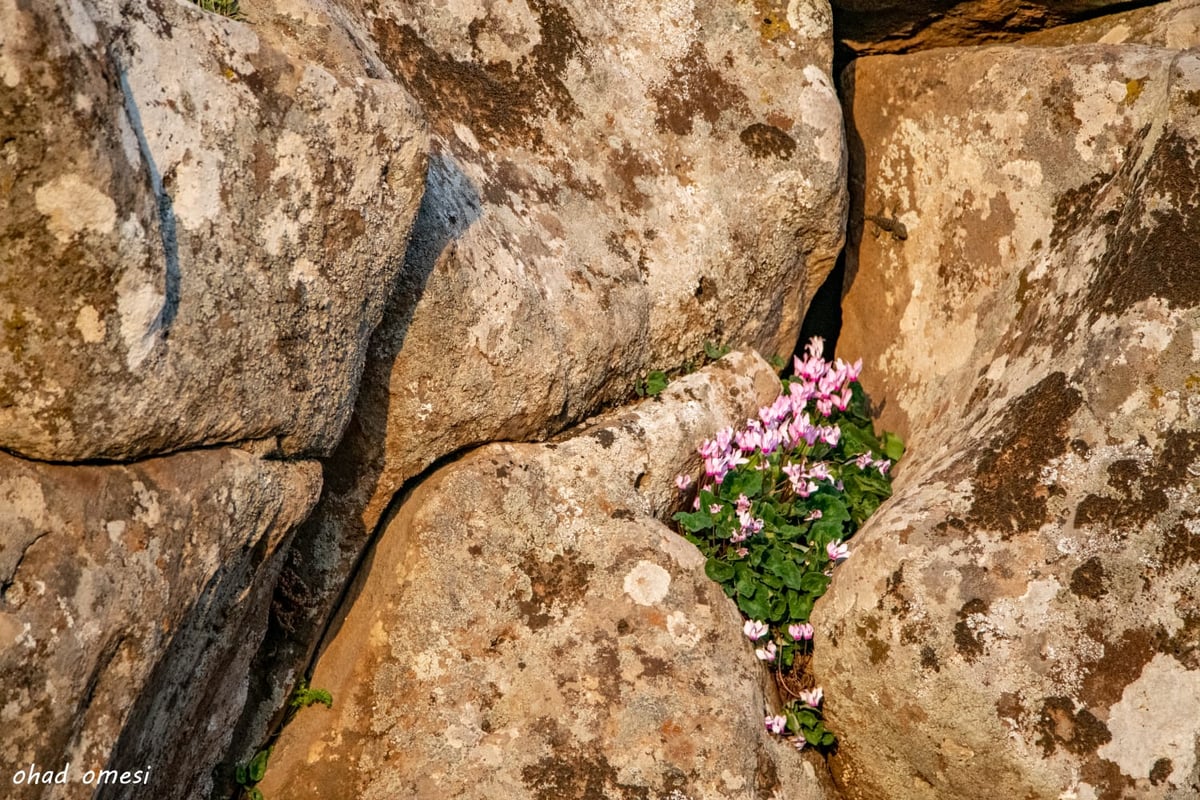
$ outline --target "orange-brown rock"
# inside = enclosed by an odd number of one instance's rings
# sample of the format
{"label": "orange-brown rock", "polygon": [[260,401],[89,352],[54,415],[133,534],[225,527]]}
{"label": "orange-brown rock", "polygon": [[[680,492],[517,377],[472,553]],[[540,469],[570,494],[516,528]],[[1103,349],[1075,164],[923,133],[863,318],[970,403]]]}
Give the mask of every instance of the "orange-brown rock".
{"label": "orange-brown rock", "polygon": [[842,357],[861,356],[885,426],[903,432],[910,447],[891,500],[860,532],[855,553],[818,607],[815,667],[826,692],[829,722],[842,738],[835,766],[848,797],[866,800],[967,800],[981,796],[1056,798],[1180,798],[1200,793],[1200,658],[1200,607],[1195,600],[1200,536],[1200,199],[1200,54],[1167,46],[1161,31],[1156,43],[954,49],[856,61],[847,97],[854,163]]}

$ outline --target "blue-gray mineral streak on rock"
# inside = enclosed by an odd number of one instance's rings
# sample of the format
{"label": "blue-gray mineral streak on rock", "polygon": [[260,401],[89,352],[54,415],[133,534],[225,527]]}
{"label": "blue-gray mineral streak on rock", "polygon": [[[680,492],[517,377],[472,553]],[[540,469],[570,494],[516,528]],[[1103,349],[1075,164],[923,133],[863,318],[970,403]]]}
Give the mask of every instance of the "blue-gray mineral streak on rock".
{"label": "blue-gray mineral streak on rock", "polygon": [[591,421],[548,444],[493,444],[481,448],[423,480],[391,519],[372,557],[370,572],[316,666],[312,683],[333,690],[335,708],[305,713],[284,731],[263,788],[267,796],[319,798],[512,798],[516,800],[671,797],[724,800],[776,797],[817,800],[826,796],[811,762],[763,729],[769,679],[742,633],[737,609],[704,574],[704,558],[696,548],[656,520],[678,503],[673,475],[697,463],[695,443],[723,425],[738,424],[779,393],[779,383],[763,359],[738,353],[673,384],[657,399]]}
{"label": "blue-gray mineral streak on rock", "polygon": [[[1200,52],[1135,44],[1136,24],[1112,23],[1126,44],[950,50],[857,61],[847,103],[864,158],[854,166],[843,358],[861,355],[886,426],[904,432],[910,448],[891,501],[861,531],[853,556],[817,610],[816,668],[841,745],[835,768],[851,798],[977,798],[982,785],[996,797],[1185,799],[1200,794],[1200,607],[1196,594],[1200,539]],[[904,222],[909,236],[900,242],[859,221],[879,210]],[[1175,45],[1193,2],[1162,7]],[[1157,46],[1169,40],[1160,28],[1145,34]]]}
{"label": "blue-gray mineral streak on rock", "polygon": [[228,20],[186,3],[51,2],[0,7],[0,318],[0,447],[27,457],[55,461],[134,458],[203,445],[268,440],[290,455],[332,451],[349,419],[369,339],[393,287],[422,191],[427,139],[424,124],[407,92],[356,51],[349,35],[320,0],[296,3],[255,5],[253,26]]}
{"label": "blue-gray mineral streak on rock", "polygon": [[605,405],[625,400],[650,369],[669,369],[701,355],[705,341],[755,347],[765,354],[789,355],[794,345],[805,306],[832,267],[844,236],[846,158],[842,119],[831,79],[831,16],[824,0],[797,0],[767,19],[750,3],[643,4],[541,0],[494,3],[370,0],[358,10],[374,53],[412,92],[430,119],[433,148],[426,190],[397,292],[373,340],[355,415],[330,466],[326,497],[300,535],[286,570],[275,667],[285,675],[306,663],[313,631],[318,631],[389,502],[404,483],[447,454],[492,440],[525,440],[552,435]]}

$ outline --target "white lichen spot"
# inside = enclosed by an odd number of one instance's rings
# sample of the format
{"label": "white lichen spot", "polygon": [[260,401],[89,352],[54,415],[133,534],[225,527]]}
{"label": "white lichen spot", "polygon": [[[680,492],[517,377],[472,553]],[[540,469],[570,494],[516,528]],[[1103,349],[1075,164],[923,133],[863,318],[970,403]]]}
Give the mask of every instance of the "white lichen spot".
{"label": "white lichen spot", "polygon": [[17,87],[21,80],[21,65],[16,56],[16,49],[11,42],[23,42],[29,35],[27,19],[31,19],[18,9],[16,0],[0,0],[0,79],[7,88]]}
{"label": "white lichen spot", "polygon": [[126,348],[126,363],[129,370],[135,370],[149,355],[158,339],[151,331],[163,304],[164,296],[153,284],[140,282],[131,270],[123,276],[117,287],[117,307],[121,337]]}
{"label": "white lichen spot", "polygon": [[1197,743],[1200,739],[1200,671],[1189,670],[1168,654],[1158,654],[1144,667],[1139,679],[1125,687],[1120,701],[1110,708],[1107,727],[1112,735],[1111,740],[1097,750],[1097,755],[1117,764],[1125,774],[1135,779],[1147,779],[1156,762],[1164,758],[1171,760],[1171,770],[1166,781],[1176,784],[1191,774],[1196,762]]}
{"label": "white lichen spot", "polygon": [[454,131],[457,138],[465,145],[473,151],[478,151],[480,147],[479,143],[470,128],[465,125],[456,122],[454,125]]}
{"label": "white lichen spot", "polygon": [[740,791],[745,787],[746,783],[745,778],[739,775],[736,775],[727,770],[722,770],[720,777],[727,791]]}
{"label": "white lichen spot", "polygon": [[224,211],[221,197],[222,177],[220,167],[221,154],[214,151],[191,151],[192,158],[184,160],[175,170],[175,190],[173,200],[173,209],[176,217],[184,228],[195,231],[219,218]]}
{"label": "white lichen spot", "polygon": [[162,521],[162,515],[157,493],[152,490],[140,481],[136,481],[131,485],[138,505],[133,514],[133,519],[151,528],[156,526]]}
{"label": "white lichen spot", "polygon": [[1132,30],[1126,24],[1117,24],[1102,37],[1097,42],[1101,44],[1120,44],[1126,42]]}
{"label": "white lichen spot", "polygon": [[93,305],[84,305],[78,312],[75,322],[75,326],[85,343],[93,344],[103,341],[106,331],[106,326]]}
{"label": "white lichen spot", "polygon": [[115,545],[120,543],[127,526],[126,522],[122,520],[114,520],[106,523],[105,528],[110,542]]}
{"label": "white lichen spot", "polygon": [[473,704],[468,703],[462,708],[457,716],[457,721],[446,726],[444,736],[445,743],[454,749],[461,749],[465,747],[474,747],[484,736],[479,724],[480,714]]}
{"label": "white lichen spot", "polygon": [[[1125,81],[1113,79],[1110,64],[1096,63],[1085,66],[1072,67],[1071,71],[1074,88],[1078,98],[1073,105],[1074,116],[1081,122],[1075,138],[1075,148],[1080,157],[1090,164],[1098,161],[1097,166],[1107,169],[1114,168],[1124,151],[1105,135],[1113,128],[1119,125],[1125,116],[1120,104],[1126,99],[1127,89]],[[1099,153],[1097,147],[1104,141],[1109,146]]]}
{"label": "white lichen spot", "polygon": [[293,264],[288,276],[289,285],[293,287],[303,285],[307,288],[313,289],[323,285],[323,280],[317,267],[312,261],[306,258],[299,258]]}
{"label": "white lichen spot", "polygon": [[89,15],[87,8],[80,0],[67,0],[66,4],[67,8],[66,21],[73,35],[83,44],[88,47],[93,47],[98,43],[99,39],[96,27]]}
{"label": "white lichen spot", "polygon": [[830,36],[832,25],[832,17],[825,4],[814,4],[805,0],[790,0],[786,13],[786,17],[789,27],[794,31],[796,36],[803,39],[824,39]]}
{"label": "white lichen spot", "polygon": [[1162,353],[1171,343],[1176,327],[1150,317],[1146,317],[1138,320],[1132,332],[1134,340],[1143,348],[1156,353]]}
{"label": "white lichen spot", "polygon": [[446,671],[441,660],[441,649],[437,647],[432,647],[418,654],[413,661],[413,671],[418,680],[429,681],[441,677]]}
{"label": "white lichen spot", "polygon": [[650,606],[661,602],[667,595],[671,579],[670,575],[662,566],[642,559],[624,578],[624,591],[638,605]]}
{"label": "white lichen spot", "polygon": [[81,232],[88,231],[101,234],[111,231],[116,221],[116,204],[110,197],[92,186],[76,173],[67,173],[38,188],[35,194],[35,205],[39,212],[48,217],[47,227],[59,241],[64,242]]}
{"label": "white lichen spot", "polygon": [[679,610],[668,615],[667,620],[667,630],[674,643],[683,649],[693,649],[701,639],[701,632],[689,621],[684,613]]}

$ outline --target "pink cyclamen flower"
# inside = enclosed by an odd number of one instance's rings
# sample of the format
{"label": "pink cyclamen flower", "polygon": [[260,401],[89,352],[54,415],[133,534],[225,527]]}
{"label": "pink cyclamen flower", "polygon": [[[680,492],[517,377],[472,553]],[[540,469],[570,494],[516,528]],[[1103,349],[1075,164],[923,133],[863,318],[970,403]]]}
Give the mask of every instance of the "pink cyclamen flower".
{"label": "pink cyclamen flower", "polygon": [[777,649],[775,642],[770,642],[763,648],[759,648],[755,650],[756,656],[761,660],[768,662],[772,662],[776,659]]}
{"label": "pink cyclamen flower", "polygon": [[740,494],[736,502],[736,510],[739,514],[748,512],[752,504],[745,494]]}
{"label": "pink cyclamen flower", "polygon": [[675,477],[675,484],[680,491],[686,491],[692,484],[693,480],[691,476],[689,475],[680,474]]}
{"label": "pink cyclamen flower", "polygon": [[787,721],[785,716],[780,715],[766,716],[764,719],[766,730],[775,734],[783,734],[786,730],[786,725]]}
{"label": "pink cyclamen flower", "polygon": [[720,503],[712,503],[708,509],[710,514],[714,515],[720,513],[722,507]]}
{"label": "pink cyclamen flower", "polygon": [[807,746],[807,742],[803,736],[795,736],[788,740],[797,751],[803,750]]}
{"label": "pink cyclamen flower", "polygon": [[859,469],[866,469],[873,461],[872,455],[870,452],[866,452],[859,455],[854,462]]}
{"label": "pink cyclamen flower", "polygon": [[743,557],[747,556],[749,552],[747,548],[741,547],[735,550],[736,555],[739,557]]}
{"label": "pink cyclamen flower", "polygon": [[844,560],[849,557],[850,553],[848,546],[839,540],[830,541],[826,546],[826,550],[828,555],[831,560],[836,562]]}
{"label": "pink cyclamen flower", "polygon": [[753,641],[756,641],[768,633],[768,627],[765,622],[754,620],[749,620],[744,624],[743,631],[746,636]]}
{"label": "pink cyclamen flower", "polygon": [[811,640],[814,635],[814,627],[809,623],[789,624],[788,631],[794,641],[807,640]]}
{"label": "pink cyclamen flower", "polygon": [[813,708],[819,707],[823,699],[823,691],[819,686],[809,691],[799,693],[799,699],[806,705]]}
{"label": "pink cyclamen flower", "polygon": [[805,521],[811,521],[821,519],[823,515],[822,511],[819,509],[814,509],[805,517]]}

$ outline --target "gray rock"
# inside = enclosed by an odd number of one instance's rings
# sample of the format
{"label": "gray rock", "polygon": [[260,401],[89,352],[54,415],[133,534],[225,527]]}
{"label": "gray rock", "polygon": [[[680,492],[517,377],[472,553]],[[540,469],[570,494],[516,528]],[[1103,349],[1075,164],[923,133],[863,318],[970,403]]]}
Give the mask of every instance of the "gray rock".
{"label": "gray rock", "polygon": [[[228,718],[239,710],[246,688],[245,666],[265,628],[264,605],[274,584],[269,567],[284,538],[308,514],[320,490],[320,472],[316,462],[266,462],[237,449],[213,449],[146,460],[130,466],[69,466],[36,464],[0,454],[0,661],[5,686],[0,767],[6,798],[91,798],[97,786],[86,778],[89,770],[150,771],[149,779],[115,789],[139,796],[200,797],[193,781],[216,762],[229,737]],[[71,765],[62,786],[13,785],[12,777],[32,764],[57,772]]]}
{"label": "gray rock", "polygon": [[661,398],[598,419],[550,444],[491,444],[430,475],[400,506],[370,559],[370,570],[316,667],[312,684],[333,691],[334,708],[305,711],[283,732],[262,789],[268,797],[657,798],[824,798],[812,762],[763,730],[769,679],[743,635],[737,610],[703,571],[704,558],[692,545],[656,520],[678,501],[672,475],[693,456],[695,443],[723,425],[739,423],[778,393],[778,380],[761,358],[735,354],[670,386]]}
{"label": "gray rock", "polygon": [[426,141],[424,126],[408,94],[363,58],[322,0],[254,4],[252,24],[233,22],[186,3],[64,2],[0,7],[0,73],[5,86],[0,109],[0,448],[44,460],[126,459],[202,445],[262,439],[290,454],[327,453],[336,444],[349,417],[368,341],[392,289],[422,190]]}
{"label": "gray rock", "polygon": [[701,355],[704,341],[751,345],[765,353],[791,354],[805,306],[832,266],[842,241],[845,201],[843,124],[830,78],[831,18],[824,0],[793,2],[789,13],[764,16],[748,5],[725,2],[676,6],[533,0],[495,4],[371,2],[361,12],[383,62],[405,81],[431,118],[435,154],[400,288],[374,339],[356,412],[340,449],[328,465],[328,493],[291,554],[278,606],[288,626],[272,644],[276,669],[286,674],[303,667],[333,604],[397,490],[440,458],[486,441],[542,438],[631,395],[632,386],[653,368],[669,369]]}
{"label": "gray rock", "polygon": [[858,534],[858,546],[816,611],[815,670],[826,692],[829,721],[842,738],[835,769],[849,798],[955,800],[981,796],[1059,798],[1189,798],[1199,794],[1200,607],[1195,596],[1200,537],[1200,190],[1200,53],[1129,44],[951,50],[856,61],[848,104],[863,159],[853,166],[852,220],[871,214],[903,223],[908,237],[900,240],[872,221],[852,225],[841,357],[864,357],[864,373],[886,426],[903,432],[910,447],[891,500]]}

